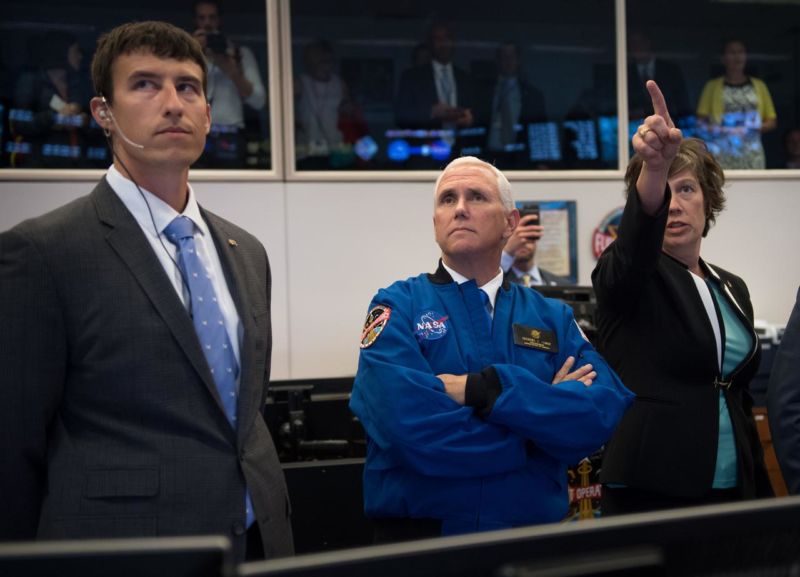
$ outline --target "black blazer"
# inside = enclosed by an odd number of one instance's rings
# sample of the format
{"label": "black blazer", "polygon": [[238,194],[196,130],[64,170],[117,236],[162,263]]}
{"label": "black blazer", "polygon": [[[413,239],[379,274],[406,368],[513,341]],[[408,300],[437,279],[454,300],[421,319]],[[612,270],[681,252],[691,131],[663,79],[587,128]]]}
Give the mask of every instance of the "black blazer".
{"label": "black blazer", "polygon": [[783,336],[771,370],[767,394],[768,415],[773,442],[787,488],[791,494],[800,494],[800,290],[798,290],[797,299]]}
{"label": "black blazer", "polygon": [[0,237],[0,367],[0,539],[56,539],[206,534],[227,534],[240,558],[245,546],[244,484],[249,488],[268,557],[292,554],[288,497],[280,463],[262,415],[269,378],[271,346],[270,271],[265,250],[255,238],[227,221],[203,210],[245,332],[240,348],[241,370],[237,431],[229,425],[190,318],[137,222],[104,179],[90,194],[44,216],[23,222]]}
{"label": "black blazer", "polygon": [[[670,196],[667,188],[663,207],[653,218],[642,212],[636,190],[630,191],[617,238],[600,258],[592,276],[598,303],[597,315],[599,342],[597,348],[637,397],[607,445],[601,471],[601,481],[679,497],[699,497],[711,489],[715,469],[719,423],[718,389],[714,384],[719,375],[715,336],[695,284],[685,266],[661,252]],[[723,388],[736,440],[739,490],[743,499],[772,494],[752,413],[753,400],[747,387],[759,365],[760,351],[752,323],[753,313],[746,285],[738,276],[700,261],[707,275],[716,280],[746,326],[753,332],[753,347],[748,358],[735,370],[730,388]]]}
{"label": "black blazer", "polygon": [[[437,94],[433,67],[432,63],[427,63],[409,69],[402,74],[399,84],[395,104],[395,121],[398,127],[417,129],[430,129],[441,128],[441,121],[431,118],[431,108],[439,99]],[[479,112],[476,108],[476,92],[473,84],[466,72],[453,65],[453,73],[456,85],[458,107],[472,109],[473,117],[477,124]]]}

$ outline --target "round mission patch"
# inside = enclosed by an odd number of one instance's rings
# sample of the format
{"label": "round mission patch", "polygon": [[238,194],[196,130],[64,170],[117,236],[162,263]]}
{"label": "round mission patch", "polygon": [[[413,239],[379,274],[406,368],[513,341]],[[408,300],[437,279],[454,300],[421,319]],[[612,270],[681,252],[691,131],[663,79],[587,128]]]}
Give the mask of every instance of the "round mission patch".
{"label": "round mission patch", "polygon": [[378,305],[371,309],[368,313],[361,336],[360,343],[360,348],[367,348],[373,344],[381,334],[391,315],[391,308],[384,305]]}

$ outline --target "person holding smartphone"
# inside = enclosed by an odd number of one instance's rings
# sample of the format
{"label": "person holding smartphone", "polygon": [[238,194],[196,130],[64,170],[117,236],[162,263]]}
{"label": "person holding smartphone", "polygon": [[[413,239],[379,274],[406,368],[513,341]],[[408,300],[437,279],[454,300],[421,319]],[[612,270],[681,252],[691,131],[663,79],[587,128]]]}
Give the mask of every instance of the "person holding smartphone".
{"label": "person holding smartphone", "polygon": [[655,81],[646,82],[655,113],[645,119],[632,138],[635,153],[626,171],[627,200],[616,240],[603,252],[591,277],[597,298],[598,349],[637,397],[605,449],[601,473],[603,485],[602,509],[604,515],[733,501],[773,495],[753,415],[749,384],[759,365],[760,347],[753,325],[753,308],[743,279],[700,258],[701,244],[725,204],[723,170],[701,139],[683,137],[672,121],[663,96]]}
{"label": "person holding smartphone", "polygon": [[208,69],[208,90],[207,99],[211,106],[213,122],[207,147],[197,166],[244,168],[245,144],[244,132],[245,126],[245,105],[254,111],[264,110],[266,103],[266,92],[255,56],[249,48],[236,44],[227,36],[222,33],[222,18],[219,1],[215,0],[199,0],[194,3],[194,17],[196,29],[193,34],[200,44],[206,57]]}
{"label": "person holding smartphone", "polygon": [[538,204],[520,210],[520,223],[506,243],[501,256],[501,266],[511,282],[521,284],[527,287],[534,286],[557,286],[570,284],[569,280],[539,267],[535,262],[535,258],[538,241],[543,233],[543,228],[540,223],[540,210]]}

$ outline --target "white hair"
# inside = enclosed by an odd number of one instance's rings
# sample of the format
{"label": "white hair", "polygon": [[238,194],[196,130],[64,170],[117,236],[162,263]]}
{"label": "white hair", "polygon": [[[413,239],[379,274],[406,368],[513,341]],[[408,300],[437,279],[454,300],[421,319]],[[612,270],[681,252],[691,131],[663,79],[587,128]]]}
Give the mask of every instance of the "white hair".
{"label": "white hair", "polygon": [[510,183],[503,173],[493,165],[478,158],[473,156],[462,156],[451,161],[444,169],[438,177],[435,184],[434,195],[438,191],[441,180],[449,170],[468,164],[480,166],[490,171],[495,175],[500,199],[507,212],[511,212],[515,207],[511,191]]}

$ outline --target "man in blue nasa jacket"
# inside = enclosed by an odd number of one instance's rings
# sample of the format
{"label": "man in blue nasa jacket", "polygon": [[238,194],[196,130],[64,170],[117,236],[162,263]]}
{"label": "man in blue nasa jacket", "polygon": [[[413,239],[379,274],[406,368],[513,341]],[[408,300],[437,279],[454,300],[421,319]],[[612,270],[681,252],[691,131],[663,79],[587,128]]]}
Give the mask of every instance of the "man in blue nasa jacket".
{"label": "man in blue nasa jacket", "polygon": [[567,306],[505,279],[500,267],[501,249],[519,222],[507,179],[497,168],[474,157],[462,157],[450,163],[436,181],[433,222],[442,257],[437,272],[401,281],[379,291],[372,301],[361,339],[361,354],[350,406],[362,422],[369,440],[364,477],[365,514],[374,521],[376,542],[464,533],[563,520],[568,508],[566,468],[599,448],[610,436],[633,397],[582,334]]}

